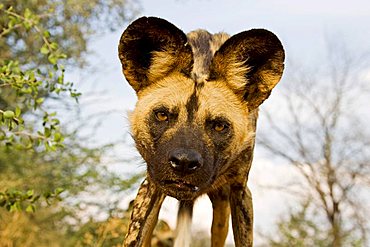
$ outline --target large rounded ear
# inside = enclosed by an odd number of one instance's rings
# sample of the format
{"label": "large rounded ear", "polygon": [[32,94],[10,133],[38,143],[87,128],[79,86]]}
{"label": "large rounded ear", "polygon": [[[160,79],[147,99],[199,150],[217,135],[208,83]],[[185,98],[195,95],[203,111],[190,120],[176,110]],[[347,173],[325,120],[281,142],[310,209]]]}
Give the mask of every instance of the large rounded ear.
{"label": "large rounded ear", "polygon": [[247,103],[249,109],[255,109],[270,95],[271,91],[281,78],[284,67],[284,50],[282,45],[278,38],[271,32],[263,29],[253,29],[248,31],[242,32],[233,36],[226,41],[215,54],[211,64],[210,73],[210,80],[222,79],[226,81],[231,89],[237,94],[242,96]]}
{"label": "large rounded ear", "polygon": [[193,57],[191,48],[187,41],[187,37],[182,31],[172,24],[165,20],[153,17],[142,17],[133,22],[123,33],[121,37],[118,49],[124,75],[130,84],[137,92],[150,84],[174,71],[178,71],[186,76],[190,76],[193,62]]}

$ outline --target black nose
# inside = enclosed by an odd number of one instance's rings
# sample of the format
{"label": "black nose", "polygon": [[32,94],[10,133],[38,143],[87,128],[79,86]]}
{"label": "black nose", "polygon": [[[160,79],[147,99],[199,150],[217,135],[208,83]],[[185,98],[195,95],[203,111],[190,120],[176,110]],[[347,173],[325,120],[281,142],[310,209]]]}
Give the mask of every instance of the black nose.
{"label": "black nose", "polygon": [[175,171],[183,174],[187,174],[191,173],[195,171],[203,165],[203,159],[201,155],[196,151],[192,149],[186,149],[180,148],[174,150],[170,152],[169,157],[169,163]]}

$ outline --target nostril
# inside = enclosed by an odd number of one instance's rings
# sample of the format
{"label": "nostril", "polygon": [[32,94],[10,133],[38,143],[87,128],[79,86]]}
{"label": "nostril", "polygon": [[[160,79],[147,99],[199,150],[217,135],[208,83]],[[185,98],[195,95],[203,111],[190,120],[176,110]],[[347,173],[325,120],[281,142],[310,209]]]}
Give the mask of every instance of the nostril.
{"label": "nostril", "polygon": [[169,156],[169,163],[174,170],[180,172],[184,173],[188,173],[192,172],[196,170],[202,166],[203,162],[202,156],[196,151],[191,149],[177,149],[173,151],[172,151]]}
{"label": "nostril", "polygon": [[187,166],[188,170],[192,171],[190,170],[195,170],[199,168],[201,165],[199,161],[190,161],[188,164],[188,168]]}
{"label": "nostril", "polygon": [[176,169],[179,168],[179,163],[180,163],[178,159],[175,157],[170,157],[169,162],[172,167]]}

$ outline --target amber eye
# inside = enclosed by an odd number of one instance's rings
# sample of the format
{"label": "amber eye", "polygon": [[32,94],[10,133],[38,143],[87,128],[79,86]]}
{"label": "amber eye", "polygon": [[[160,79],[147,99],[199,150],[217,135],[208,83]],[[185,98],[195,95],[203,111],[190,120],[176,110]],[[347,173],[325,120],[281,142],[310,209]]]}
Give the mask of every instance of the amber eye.
{"label": "amber eye", "polygon": [[214,128],[215,131],[220,132],[224,130],[227,126],[225,123],[215,123],[213,128]]}
{"label": "amber eye", "polygon": [[155,113],[156,118],[157,120],[162,122],[163,121],[167,121],[168,119],[168,114],[166,112],[162,111],[159,111]]}

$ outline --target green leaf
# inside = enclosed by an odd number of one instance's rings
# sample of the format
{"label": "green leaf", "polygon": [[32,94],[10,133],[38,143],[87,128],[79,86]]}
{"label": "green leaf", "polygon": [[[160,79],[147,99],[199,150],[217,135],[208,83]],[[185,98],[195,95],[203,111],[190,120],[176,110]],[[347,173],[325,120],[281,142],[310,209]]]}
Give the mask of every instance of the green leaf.
{"label": "green leaf", "polygon": [[29,199],[34,195],[34,191],[32,190],[28,190],[26,193],[28,199]]}
{"label": "green leaf", "polygon": [[54,134],[54,141],[57,142],[61,141],[62,137],[62,135],[58,132]]}
{"label": "green leaf", "polygon": [[49,152],[51,151],[51,147],[48,141],[45,141],[44,144],[45,149],[48,153]]}
{"label": "green leaf", "polygon": [[56,118],[55,118],[51,120],[52,124],[55,125],[59,125],[60,124],[60,120]]}
{"label": "green leaf", "polygon": [[19,106],[16,106],[15,112],[15,116],[18,117],[20,116],[21,112],[21,110]]}
{"label": "green leaf", "polygon": [[58,48],[58,44],[54,42],[53,41],[50,45],[50,48],[53,50],[57,50]]}
{"label": "green leaf", "polygon": [[58,195],[62,193],[63,191],[64,193],[64,189],[59,187],[60,188],[56,188],[55,190],[55,194]]}
{"label": "green leaf", "polygon": [[43,36],[46,38],[49,38],[50,36],[50,32],[46,30],[46,31],[43,32]]}
{"label": "green leaf", "polygon": [[51,133],[51,132],[50,128],[45,127],[44,129],[44,133],[45,137],[50,137]]}
{"label": "green leaf", "polygon": [[26,212],[30,213],[34,213],[35,211],[35,206],[32,204],[31,204],[27,206],[26,211]]}
{"label": "green leaf", "polygon": [[12,204],[10,206],[9,210],[10,212],[21,211],[22,209],[21,205],[19,201],[17,201]]}
{"label": "green leaf", "polygon": [[13,111],[8,110],[3,113],[4,118],[9,119],[15,118],[14,117],[15,115]]}
{"label": "green leaf", "polygon": [[29,23],[31,22],[26,21],[22,23],[24,24],[23,25],[26,29],[27,30],[28,30],[33,26]]}
{"label": "green leaf", "polygon": [[48,61],[52,64],[56,64],[58,60],[58,59],[54,54],[50,54],[48,57]]}
{"label": "green leaf", "polygon": [[62,75],[58,77],[57,80],[58,84],[63,84],[64,80],[64,76]]}
{"label": "green leaf", "polygon": [[24,16],[27,20],[28,19],[32,16],[32,12],[27,8],[26,8],[24,14]]}
{"label": "green leaf", "polygon": [[39,105],[43,103],[44,102],[44,98],[38,98],[36,101],[37,104]]}
{"label": "green leaf", "polygon": [[33,197],[31,201],[31,203],[35,203],[41,196],[39,195],[37,195]]}
{"label": "green leaf", "polygon": [[21,92],[27,94],[31,94],[33,91],[31,87],[26,87],[28,88],[23,88],[22,87]]}
{"label": "green leaf", "polygon": [[48,47],[47,44],[45,44],[41,47],[40,51],[41,53],[46,55],[47,54],[50,52]]}

